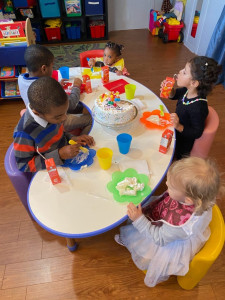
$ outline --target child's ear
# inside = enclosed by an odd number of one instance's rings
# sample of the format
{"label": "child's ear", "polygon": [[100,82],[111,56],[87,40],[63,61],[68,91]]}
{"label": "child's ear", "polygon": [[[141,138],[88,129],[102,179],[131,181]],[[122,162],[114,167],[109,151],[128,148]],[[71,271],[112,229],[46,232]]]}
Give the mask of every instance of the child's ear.
{"label": "child's ear", "polygon": [[189,205],[193,205],[194,204],[193,200],[189,197],[185,197],[185,204]]}
{"label": "child's ear", "polygon": [[199,86],[199,81],[195,80],[192,80],[192,85],[195,89],[196,88]]}
{"label": "child's ear", "polygon": [[40,116],[42,115],[34,109],[32,109],[32,111],[35,115]]}
{"label": "child's ear", "polygon": [[46,70],[46,65],[42,65],[41,68],[41,73],[45,74]]}

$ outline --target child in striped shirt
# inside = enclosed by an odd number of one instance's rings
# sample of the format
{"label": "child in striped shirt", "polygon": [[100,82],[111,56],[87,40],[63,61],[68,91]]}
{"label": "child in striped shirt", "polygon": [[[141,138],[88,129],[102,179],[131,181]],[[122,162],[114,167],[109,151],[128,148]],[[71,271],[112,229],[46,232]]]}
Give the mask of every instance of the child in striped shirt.
{"label": "child in striped shirt", "polygon": [[[69,104],[68,98],[62,86],[54,79],[50,77],[41,77],[33,82],[28,89],[29,104],[25,113],[20,120],[14,131],[14,151],[17,165],[19,170],[23,172],[34,172],[46,168],[45,165],[44,159],[38,152],[42,154],[46,159],[50,158],[54,158],[56,165],[62,165],[65,159],[70,159],[77,155],[81,145],[86,145],[90,146],[94,145],[94,140],[91,136],[83,135],[76,137],[69,133],[64,132],[63,125],[67,117],[67,112]],[[69,145],[68,142],[71,138],[78,143],[74,145]]]}

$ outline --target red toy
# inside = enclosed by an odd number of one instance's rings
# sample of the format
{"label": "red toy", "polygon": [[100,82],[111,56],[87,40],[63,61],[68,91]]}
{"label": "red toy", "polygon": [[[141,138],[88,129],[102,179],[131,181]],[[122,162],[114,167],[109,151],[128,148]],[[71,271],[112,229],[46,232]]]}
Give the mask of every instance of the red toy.
{"label": "red toy", "polygon": [[173,131],[172,131],[168,129],[166,129],[162,134],[161,142],[160,143],[159,152],[161,152],[165,154],[168,150],[172,140],[173,135]]}
{"label": "red toy", "polygon": [[169,41],[177,41],[178,43],[182,43],[184,38],[183,32],[181,31],[184,26],[184,24],[181,20],[180,25],[169,25],[167,22],[163,23],[163,28],[160,29],[158,35],[161,39],[162,38],[164,43],[166,43]]}

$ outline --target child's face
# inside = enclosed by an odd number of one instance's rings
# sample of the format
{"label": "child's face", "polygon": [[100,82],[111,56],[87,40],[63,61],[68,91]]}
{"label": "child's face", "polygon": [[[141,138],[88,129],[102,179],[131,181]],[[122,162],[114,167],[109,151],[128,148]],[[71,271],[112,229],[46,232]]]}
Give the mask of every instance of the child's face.
{"label": "child's face", "polygon": [[52,107],[49,113],[41,114],[39,114],[39,116],[47,121],[48,123],[53,124],[60,124],[64,122],[66,120],[67,116],[67,112],[69,105],[68,99],[65,104],[61,106]]}
{"label": "child's face", "polygon": [[177,76],[177,84],[179,87],[183,87],[190,88],[191,84],[193,81],[190,68],[190,64],[188,62],[185,66],[185,68],[179,71],[179,74]]}
{"label": "child's face", "polygon": [[106,47],[104,51],[103,61],[105,65],[111,66],[113,64],[117,61],[117,57],[114,51],[115,50],[110,49],[112,48]]}

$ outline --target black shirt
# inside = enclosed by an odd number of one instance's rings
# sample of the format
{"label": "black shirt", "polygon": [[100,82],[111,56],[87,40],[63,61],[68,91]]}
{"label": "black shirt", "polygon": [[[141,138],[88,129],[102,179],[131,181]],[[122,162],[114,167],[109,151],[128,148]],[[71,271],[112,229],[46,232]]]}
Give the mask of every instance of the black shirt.
{"label": "black shirt", "polygon": [[184,98],[184,103],[187,103],[189,101],[190,104],[186,105],[183,104],[183,98],[187,90],[186,88],[178,88],[172,100],[178,100],[176,108],[176,114],[178,115],[180,124],[181,124],[185,127],[181,133],[176,130],[176,154],[177,160],[184,156],[188,156],[190,153],[194,143],[195,139],[198,139],[202,134],[204,129],[205,123],[208,113],[208,105],[206,101],[199,100],[197,101],[194,100],[201,99],[200,97],[191,98],[191,99]]}

